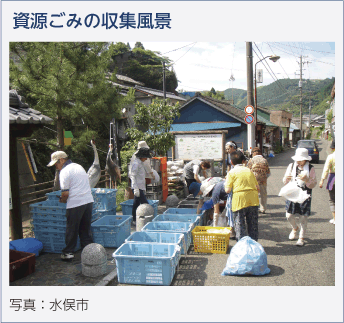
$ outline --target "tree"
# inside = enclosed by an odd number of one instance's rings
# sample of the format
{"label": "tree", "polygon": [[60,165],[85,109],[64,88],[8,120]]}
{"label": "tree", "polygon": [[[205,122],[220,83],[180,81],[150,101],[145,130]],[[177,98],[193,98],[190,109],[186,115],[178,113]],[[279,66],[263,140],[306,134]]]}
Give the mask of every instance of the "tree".
{"label": "tree", "polygon": [[[142,43],[137,42],[134,48],[131,52],[129,47],[123,43],[118,43],[114,44],[114,53],[112,57],[113,61],[110,67],[110,72],[116,71],[117,65],[120,66],[120,73],[140,82],[144,83],[146,87],[162,90],[163,88],[163,69],[162,65],[164,61],[166,66],[165,72],[166,86],[166,91],[173,92],[178,86],[178,82],[176,74],[173,69],[173,66],[169,71],[169,66],[171,65],[171,61],[167,57],[161,56],[160,52],[155,52],[144,49]],[[122,59],[118,55],[128,52],[132,53],[126,57]]]}
{"label": "tree", "polygon": [[174,137],[170,132],[173,121],[180,116],[179,107],[179,103],[171,106],[168,100],[155,99],[151,104],[147,106],[142,103],[137,102],[135,106],[137,112],[133,117],[136,127],[134,128],[129,128],[127,131],[130,139],[126,146],[127,149],[132,149],[137,146],[137,143],[142,140],[146,141],[150,148],[154,151],[156,155],[165,155],[169,149],[175,145]]}
{"label": "tree", "polygon": [[224,92],[216,92],[216,90],[212,87],[210,91],[206,91],[202,94],[204,95],[218,100],[225,100],[225,96]]}
{"label": "tree", "polygon": [[142,43],[140,42],[136,42],[134,48],[135,49],[136,48],[140,48],[144,50],[145,49]]}
{"label": "tree", "polygon": [[[83,42],[79,43],[65,42],[30,42],[26,43],[10,43],[10,50],[18,60],[10,59],[10,80],[12,87],[17,88],[26,98],[31,107],[54,119],[54,125],[57,132],[57,148],[51,132],[43,128],[32,135],[40,142],[42,138],[56,150],[64,150],[64,130],[72,130],[74,138],[72,146],[65,147],[66,152],[73,152],[73,159],[89,168],[93,160],[93,155],[87,146],[92,138],[96,139],[97,147],[107,150],[109,134],[109,123],[113,117],[118,117],[122,108],[126,103],[126,99],[119,94],[118,90],[114,89],[107,78],[108,66],[111,61],[112,47],[105,43],[93,43]],[[45,160],[43,165],[48,164]]]}

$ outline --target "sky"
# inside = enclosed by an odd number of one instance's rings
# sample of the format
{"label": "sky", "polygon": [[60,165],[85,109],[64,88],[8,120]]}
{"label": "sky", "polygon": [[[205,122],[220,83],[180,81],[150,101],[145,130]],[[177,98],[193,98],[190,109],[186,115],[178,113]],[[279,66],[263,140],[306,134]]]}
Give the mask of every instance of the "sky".
{"label": "sky", "polygon": [[[196,91],[209,90],[213,87],[216,91],[223,91],[229,88],[247,89],[246,54],[246,42],[213,43],[209,42],[142,42],[145,49],[159,52],[171,60],[178,79],[178,91]],[[280,56],[279,60],[275,63],[267,58],[256,65],[256,70],[263,69],[263,82],[258,85],[267,85],[278,79],[288,78],[293,79],[300,79],[300,56],[302,56],[303,64],[302,76],[303,80],[331,78],[335,76],[335,42],[281,42],[275,41],[273,42],[252,42],[254,66],[261,59],[267,56],[274,55]],[[135,47],[135,42],[129,42],[131,47]],[[230,82],[232,74],[235,80]]]}

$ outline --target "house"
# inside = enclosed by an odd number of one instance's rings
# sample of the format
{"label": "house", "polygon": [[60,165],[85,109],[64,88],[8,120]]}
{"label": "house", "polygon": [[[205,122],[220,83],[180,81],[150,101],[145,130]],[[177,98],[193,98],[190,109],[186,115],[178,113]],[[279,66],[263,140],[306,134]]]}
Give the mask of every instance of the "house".
{"label": "house", "polygon": [[20,181],[23,181],[23,177],[20,177],[20,168],[19,161],[20,145],[18,145],[18,138],[31,136],[33,131],[46,125],[53,123],[52,119],[31,108],[26,104],[22,102],[22,99],[15,90],[10,90],[9,97],[9,114],[10,136],[10,140],[9,144],[10,148],[10,161],[9,165],[10,179],[10,195],[12,202],[12,207],[10,220],[12,232],[12,239],[19,239],[23,238],[22,221],[22,216],[23,212],[21,204],[20,191]]}
{"label": "house", "polygon": [[[131,88],[134,90],[135,101],[140,102],[146,105],[150,105],[154,99],[164,99],[164,92],[161,90],[153,89],[145,87],[143,83],[135,80],[127,76],[116,74],[117,82],[111,82],[113,86],[119,89],[121,95],[126,96]],[[116,120],[116,124],[118,131],[118,136],[117,138],[119,151],[127,139],[126,129],[130,128],[135,126],[132,116],[136,113],[135,104],[126,105],[126,108],[122,111],[122,115],[120,119]],[[187,100],[171,92],[166,92],[166,97],[173,105],[178,102],[182,104]]]}
{"label": "house", "polygon": [[271,111],[271,116],[270,120],[280,128],[280,131],[276,131],[274,140],[273,140],[275,143],[275,140],[279,140],[281,145],[285,145],[288,144],[289,140],[289,130],[292,118],[292,113],[285,111],[279,110],[281,111]]}
{"label": "house", "polygon": [[[247,141],[247,125],[244,120],[246,115],[243,108],[238,108],[229,103],[229,101],[215,99],[210,97],[204,96],[198,91],[195,96],[191,98],[182,105],[180,109],[180,118],[176,119],[173,123],[171,131],[183,131],[186,133],[192,131],[227,130],[226,141],[233,140],[238,144],[238,147],[244,150],[248,150]],[[267,127],[276,128],[277,126],[271,122],[269,113],[270,111],[260,107],[258,111],[258,116],[257,133],[261,146],[263,143],[263,133]]]}
{"label": "house", "polygon": [[289,132],[289,140],[291,144],[291,146],[296,146],[297,142],[301,139],[301,132],[299,128],[293,123],[290,123]]}
{"label": "house", "polygon": [[228,130],[226,137],[226,141],[233,140],[237,143],[239,148],[247,150],[247,126],[244,121],[245,113],[239,109],[236,108],[226,101],[219,100],[204,96],[198,91],[195,96],[186,101],[180,108],[180,117],[173,122],[171,130],[173,132],[177,131],[190,132],[194,131],[223,130]]}

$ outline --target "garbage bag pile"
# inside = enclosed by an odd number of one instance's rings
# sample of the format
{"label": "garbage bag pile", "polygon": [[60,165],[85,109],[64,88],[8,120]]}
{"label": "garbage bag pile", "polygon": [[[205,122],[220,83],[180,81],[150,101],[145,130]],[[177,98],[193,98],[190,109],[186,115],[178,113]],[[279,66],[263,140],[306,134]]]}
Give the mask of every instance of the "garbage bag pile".
{"label": "garbage bag pile", "polygon": [[221,275],[265,275],[270,273],[270,270],[267,265],[267,256],[265,252],[263,247],[257,242],[248,236],[245,236],[238,241],[231,250],[230,254],[228,258],[226,266],[223,271]]}

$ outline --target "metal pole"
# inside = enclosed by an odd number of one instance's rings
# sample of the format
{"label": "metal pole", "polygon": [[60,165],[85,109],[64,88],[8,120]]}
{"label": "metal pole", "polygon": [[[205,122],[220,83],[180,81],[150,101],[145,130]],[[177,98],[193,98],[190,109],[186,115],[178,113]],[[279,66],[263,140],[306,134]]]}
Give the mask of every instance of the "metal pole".
{"label": "metal pole", "polygon": [[302,124],[302,56],[300,56],[300,128],[301,138],[299,139],[303,139]]}
{"label": "metal pole", "polygon": [[[252,42],[246,42],[246,46],[247,66],[247,105],[254,105],[253,92],[253,63],[252,46]],[[253,122],[252,124],[248,125],[247,129],[248,149],[250,153],[252,149],[255,145],[255,140],[254,136],[255,132],[255,126]],[[256,114],[256,110],[254,113]]]}
{"label": "metal pole", "polygon": [[163,90],[164,100],[166,100],[166,86],[165,71],[165,62],[163,62]]}
{"label": "metal pole", "polygon": [[[257,119],[258,111],[257,94],[257,86],[256,71],[256,67],[257,63],[256,62],[255,67],[254,81],[255,83],[255,110],[254,114],[255,118],[255,140],[257,140]],[[257,144],[256,145],[257,147]]]}

